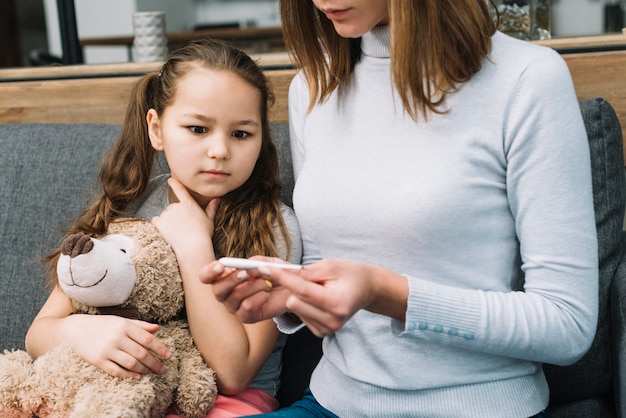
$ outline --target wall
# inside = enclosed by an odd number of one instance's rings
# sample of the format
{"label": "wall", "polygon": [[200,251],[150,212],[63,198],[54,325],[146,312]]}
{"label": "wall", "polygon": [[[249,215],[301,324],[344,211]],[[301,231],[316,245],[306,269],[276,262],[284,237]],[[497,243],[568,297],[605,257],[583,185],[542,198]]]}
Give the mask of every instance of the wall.
{"label": "wall", "polygon": [[552,0],[552,30],[553,36],[575,36],[599,34],[603,32],[604,24],[604,10],[605,0]]}
{"label": "wall", "polygon": [[195,19],[197,25],[213,25],[225,22],[230,22],[237,23],[241,26],[255,25],[261,27],[276,26],[280,26],[280,19],[278,9],[278,0],[240,0],[236,1],[214,0],[195,0]]}

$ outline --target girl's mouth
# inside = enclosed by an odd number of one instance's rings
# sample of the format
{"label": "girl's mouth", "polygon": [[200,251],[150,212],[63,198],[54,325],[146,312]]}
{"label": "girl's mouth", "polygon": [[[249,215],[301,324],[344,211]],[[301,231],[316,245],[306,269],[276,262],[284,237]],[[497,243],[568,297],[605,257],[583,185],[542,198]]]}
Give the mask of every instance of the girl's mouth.
{"label": "girl's mouth", "polygon": [[203,174],[209,177],[214,178],[225,178],[229,176],[229,173],[223,171],[215,170],[205,170],[207,171],[203,171]]}

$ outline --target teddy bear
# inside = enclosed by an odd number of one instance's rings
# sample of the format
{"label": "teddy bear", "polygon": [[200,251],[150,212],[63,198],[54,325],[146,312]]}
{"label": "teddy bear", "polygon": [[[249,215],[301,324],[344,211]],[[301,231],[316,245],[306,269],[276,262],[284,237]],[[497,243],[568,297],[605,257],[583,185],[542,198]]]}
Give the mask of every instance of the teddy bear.
{"label": "teddy bear", "polygon": [[0,355],[0,416],[4,418],[39,417],[71,417],[75,418],[114,417],[162,417],[172,404],[179,415],[192,418],[205,416],[213,405],[217,392],[215,374],[206,364],[193,342],[187,323],[181,318],[184,310],[183,287],[175,255],[156,228],[148,220],[122,219],[111,223],[105,236],[93,237],[80,233],[67,236],[63,241],[57,267],[58,282],[61,288],[71,299],[76,313],[93,314],[114,314],[160,324],[159,330],[154,335],[168,347],[173,355],[168,360],[160,359],[165,365],[165,374],[144,374],[139,380],[117,378],[88,363],[73,350],[65,347],[59,347],[34,360],[23,350],[6,351]]}

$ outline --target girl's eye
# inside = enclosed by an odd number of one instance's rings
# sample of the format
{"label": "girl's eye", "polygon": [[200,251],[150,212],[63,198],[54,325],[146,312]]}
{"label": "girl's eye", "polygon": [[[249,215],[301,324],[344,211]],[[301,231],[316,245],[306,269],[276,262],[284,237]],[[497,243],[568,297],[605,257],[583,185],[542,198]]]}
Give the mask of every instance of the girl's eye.
{"label": "girl's eye", "polygon": [[250,134],[247,132],[239,130],[237,130],[232,133],[232,136],[238,139],[243,139],[247,138]]}
{"label": "girl's eye", "polygon": [[203,134],[207,132],[207,129],[203,127],[199,126],[190,126],[189,129],[195,134]]}

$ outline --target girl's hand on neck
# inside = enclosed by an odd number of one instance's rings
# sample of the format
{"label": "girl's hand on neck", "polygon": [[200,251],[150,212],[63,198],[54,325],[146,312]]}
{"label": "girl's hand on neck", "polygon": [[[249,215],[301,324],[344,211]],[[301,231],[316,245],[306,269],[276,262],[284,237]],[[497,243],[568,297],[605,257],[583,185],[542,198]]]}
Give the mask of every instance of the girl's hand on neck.
{"label": "girl's hand on neck", "polygon": [[181,183],[172,177],[168,181],[170,189],[170,204],[160,215],[153,218],[152,222],[162,234],[164,238],[173,249],[180,263],[184,258],[194,256],[197,252],[210,253],[210,261],[215,258],[212,242],[215,218],[220,198],[210,199],[203,208]]}

